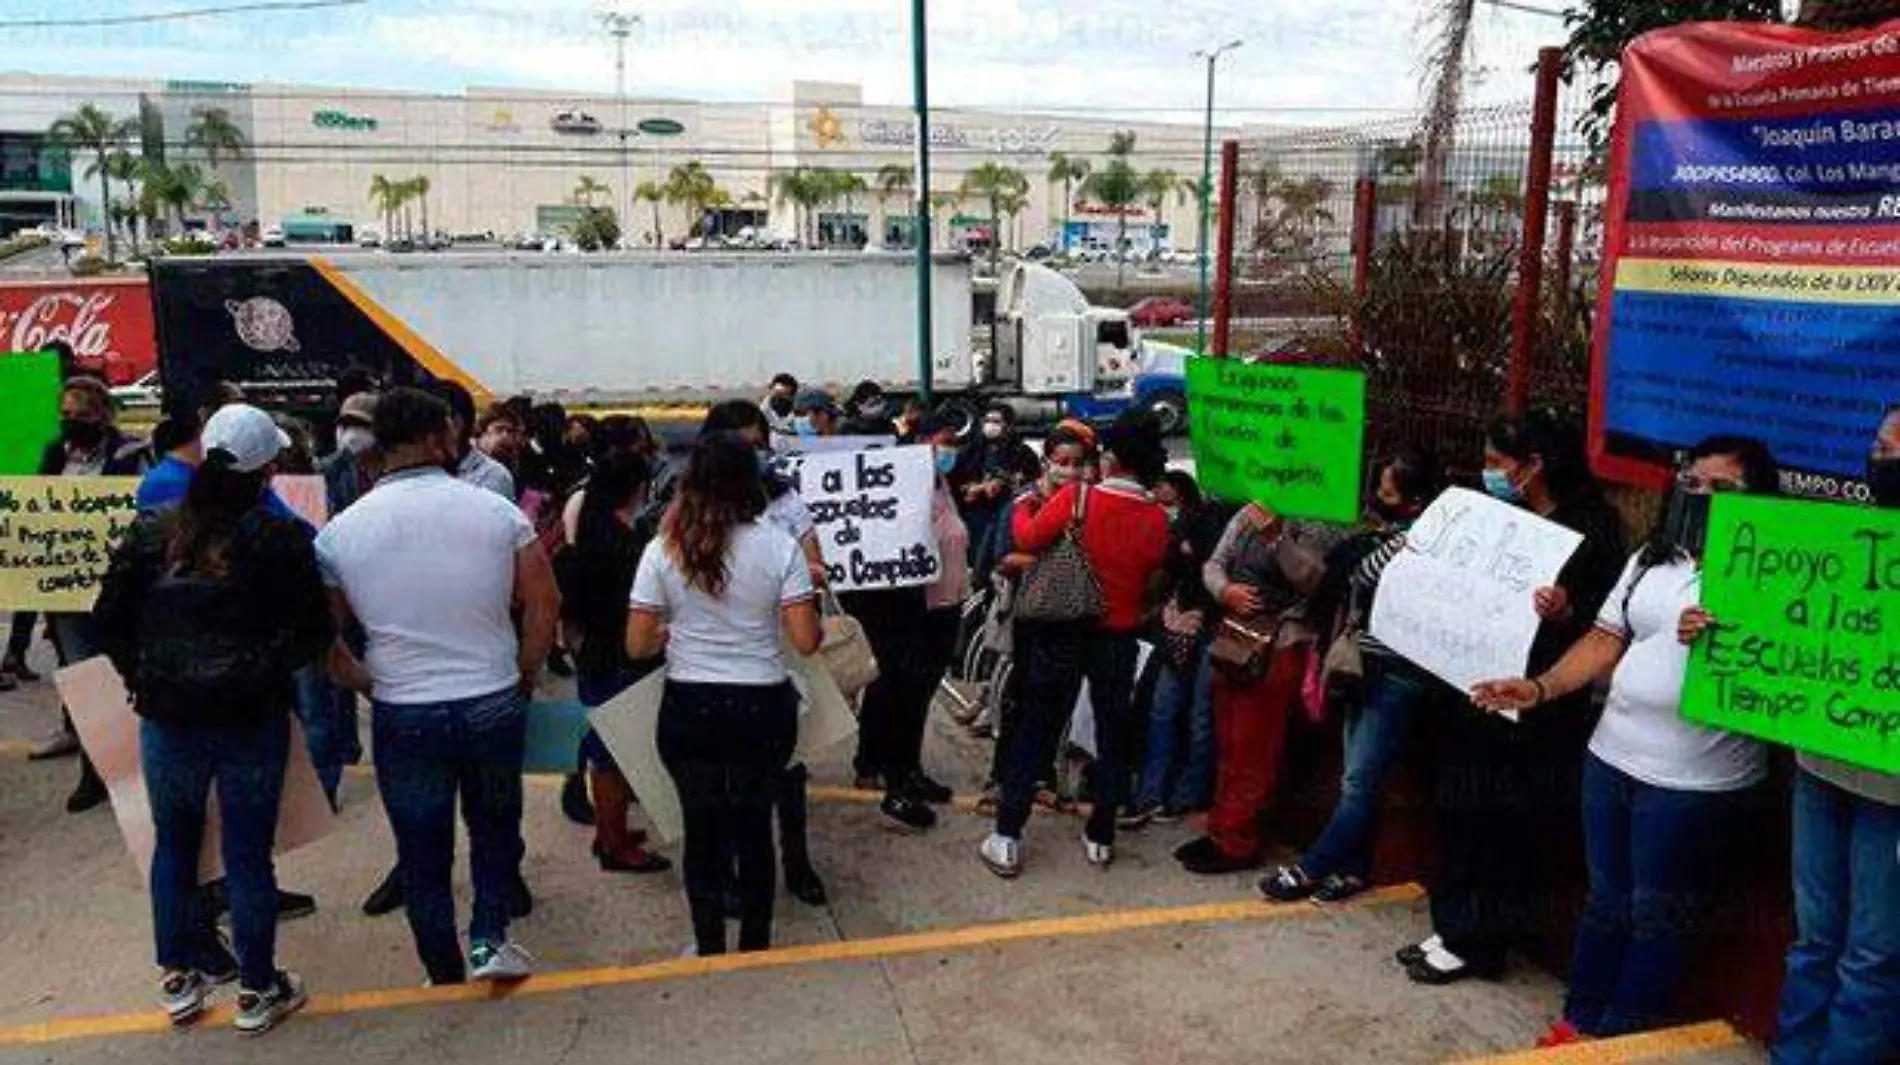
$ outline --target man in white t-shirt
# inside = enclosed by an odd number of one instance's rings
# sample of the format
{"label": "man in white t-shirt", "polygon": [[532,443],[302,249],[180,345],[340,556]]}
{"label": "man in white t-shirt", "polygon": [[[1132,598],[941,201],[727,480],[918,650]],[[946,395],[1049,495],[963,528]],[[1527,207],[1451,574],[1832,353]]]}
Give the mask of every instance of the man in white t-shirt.
{"label": "man in white t-shirt", "polygon": [[[336,672],[372,699],[374,751],[378,783],[397,843],[401,882],[419,954],[433,984],[526,977],[531,961],[507,936],[509,905],[520,857],[521,780],[527,696],[548,655],[560,604],[551,571],[529,522],[508,499],[450,477],[443,466],[456,445],[445,404],[416,389],[395,389],[381,399],[374,418],[377,443],[387,465],[373,490],[324,528],[317,540],[317,554],[341,621],[355,618],[368,635],[362,663],[338,647]],[[454,815],[459,793],[470,840],[475,897],[466,965],[456,932],[450,874],[454,856]],[[510,611],[518,604],[523,615],[519,638]]]}

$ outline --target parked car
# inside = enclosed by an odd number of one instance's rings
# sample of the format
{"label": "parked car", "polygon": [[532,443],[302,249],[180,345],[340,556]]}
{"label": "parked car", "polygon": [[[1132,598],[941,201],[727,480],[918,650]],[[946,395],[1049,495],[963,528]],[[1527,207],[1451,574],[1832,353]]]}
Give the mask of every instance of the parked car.
{"label": "parked car", "polygon": [[380,246],[382,242],[381,234],[377,230],[371,229],[363,229],[358,231],[357,238],[357,245],[362,248],[375,248]]}
{"label": "parked car", "polygon": [[603,129],[602,123],[592,115],[584,111],[562,111],[553,116],[549,124],[555,132],[566,134],[594,135],[601,133]]}
{"label": "parked car", "polygon": [[283,248],[287,242],[284,230],[277,226],[272,226],[265,229],[262,236],[262,245],[268,248]]}
{"label": "parked car", "polygon": [[1177,326],[1193,320],[1195,316],[1194,309],[1184,301],[1173,297],[1155,296],[1142,299],[1129,308],[1130,320],[1139,327],[1153,328]]}

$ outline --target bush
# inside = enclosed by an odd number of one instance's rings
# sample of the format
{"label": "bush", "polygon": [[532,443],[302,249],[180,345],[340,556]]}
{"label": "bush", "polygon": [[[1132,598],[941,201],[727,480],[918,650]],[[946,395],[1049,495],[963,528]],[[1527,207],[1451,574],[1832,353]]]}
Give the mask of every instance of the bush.
{"label": "bush", "polygon": [[583,251],[591,252],[614,249],[621,238],[621,229],[615,211],[609,207],[586,207],[568,230],[568,234]]}
{"label": "bush", "polygon": [[159,246],[165,255],[174,256],[200,256],[209,255],[215,252],[217,245],[208,237],[197,234],[188,234],[184,236],[164,239],[159,242]]}
{"label": "bush", "polygon": [[119,268],[116,264],[110,263],[101,256],[93,254],[85,254],[73,258],[69,264],[71,275],[79,277],[91,277],[114,271]]}
{"label": "bush", "polygon": [[49,241],[40,234],[22,232],[0,241],[0,262],[22,253],[45,246]]}

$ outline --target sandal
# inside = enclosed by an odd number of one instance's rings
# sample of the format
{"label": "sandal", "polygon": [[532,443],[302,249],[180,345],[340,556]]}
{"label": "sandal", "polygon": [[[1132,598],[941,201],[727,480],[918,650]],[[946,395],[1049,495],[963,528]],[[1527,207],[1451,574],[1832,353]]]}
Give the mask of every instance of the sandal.
{"label": "sandal", "polygon": [[1270,901],[1286,903],[1299,901],[1314,895],[1319,886],[1297,865],[1279,867],[1275,872],[1260,881],[1258,887],[1263,896]]}

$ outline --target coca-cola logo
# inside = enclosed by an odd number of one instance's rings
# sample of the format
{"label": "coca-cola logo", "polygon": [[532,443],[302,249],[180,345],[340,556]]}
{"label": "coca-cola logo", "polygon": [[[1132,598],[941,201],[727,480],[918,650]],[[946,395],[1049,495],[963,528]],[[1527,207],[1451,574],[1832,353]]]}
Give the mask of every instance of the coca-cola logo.
{"label": "coca-cola logo", "polygon": [[71,347],[78,359],[102,361],[122,357],[122,353],[113,347],[113,324],[108,315],[117,296],[109,293],[52,292],[38,297],[15,313],[0,307],[0,336],[7,351],[38,351],[55,341],[62,341]]}

